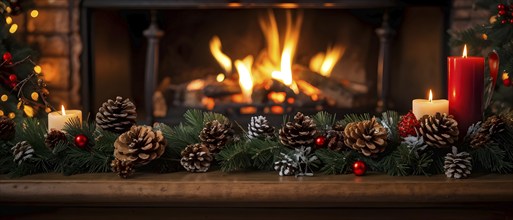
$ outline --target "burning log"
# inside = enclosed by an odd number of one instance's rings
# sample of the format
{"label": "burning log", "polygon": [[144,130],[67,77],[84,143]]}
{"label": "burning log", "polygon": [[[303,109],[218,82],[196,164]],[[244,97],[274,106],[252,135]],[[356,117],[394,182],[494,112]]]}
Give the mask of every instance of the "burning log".
{"label": "burning log", "polygon": [[225,80],[222,82],[215,82],[207,85],[203,88],[203,92],[205,96],[212,98],[219,98],[233,95],[242,93],[239,85],[230,80]]}

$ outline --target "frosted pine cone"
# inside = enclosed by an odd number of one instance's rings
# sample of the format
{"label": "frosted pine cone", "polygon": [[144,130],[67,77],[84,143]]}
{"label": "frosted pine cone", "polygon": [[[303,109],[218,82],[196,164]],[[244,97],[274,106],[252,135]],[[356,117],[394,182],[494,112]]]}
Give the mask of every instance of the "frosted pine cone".
{"label": "frosted pine cone", "polygon": [[229,122],[223,123],[217,120],[215,120],[206,123],[199,136],[201,143],[205,144],[208,148],[210,152],[214,154],[219,152],[233,137],[233,130]]}
{"label": "frosted pine cone", "polygon": [[128,99],[124,99],[119,96],[114,100],[110,99],[102,104],[96,116],[96,122],[98,126],[105,130],[110,131],[116,133],[122,133],[127,131],[135,124],[137,115],[135,105]]}
{"label": "frosted pine cone", "polygon": [[181,153],[182,157],[180,161],[181,165],[189,172],[205,172],[209,169],[211,164],[213,160],[213,157],[208,148],[205,144],[198,144],[188,145]]}
{"label": "frosted pine cone", "polygon": [[251,116],[251,121],[248,125],[248,133],[247,135],[249,139],[255,139],[257,138],[264,139],[272,137],[274,134],[275,129],[271,126],[265,116],[253,116],[252,118]]}
{"label": "frosted pine cone", "polygon": [[128,161],[123,161],[116,159],[114,159],[111,163],[111,168],[113,172],[118,173],[119,176],[125,179],[132,175],[134,172],[133,165],[134,164]]}
{"label": "frosted pine cone", "polygon": [[316,125],[313,120],[313,119],[308,116],[303,115],[300,111],[294,117],[294,121],[288,122],[280,129],[279,134],[279,138],[281,143],[287,147],[292,149],[297,148],[304,146],[313,146],[317,134]]}
{"label": "frosted pine cone", "polygon": [[448,153],[445,158],[444,164],[444,168],[446,176],[449,178],[453,178],[457,179],[469,177],[467,176],[471,174],[472,169],[471,158],[470,154],[466,152],[463,152],[457,153],[457,148],[453,146],[452,149],[452,153]]}
{"label": "frosted pine cone", "polygon": [[388,137],[387,129],[377,122],[374,116],[371,120],[367,120],[359,122],[355,122],[349,123],[346,127],[344,131],[344,141],[345,145],[361,153],[366,156],[375,156],[379,153],[384,151],[387,145],[387,135]]}
{"label": "frosted pine cone", "polygon": [[52,129],[51,130],[48,134],[45,134],[45,145],[51,150],[53,150],[56,146],[57,144],[61,142],[65,142],[67,139],[66,140],[66,135],[62,132],[58,130]]}
{"label": "frosted pine cone", "polygon": [[115,158],[121,161],[131,162],[134,166],[137,165],[142,165],[146,164],[155,159],[160,157],[164,153],[167,143],[163,136],[161,131],[153,131],[151,126],[133,126],[130,130],[120,135],[116,140],[114,144],[114,154]]}
{"label": "frosted pine cone", "polygon": [[279,175],[282,176],[293,176],[297,174],[299,170],[299,166],[298,163],[293,160],[293,159],[286,155],[283,155],[283,159],[279,160],[274,163],[274,169],[277,171],[279,171]]}
{"label": "frosted pine cone", "polygon": [[34,155],[34,150],[30,144],[26,141],[21,141],[11,148],[11,150],[13,153],[14,159],[13,161],[17,164],[19,165],[25,161],[33,157]]}

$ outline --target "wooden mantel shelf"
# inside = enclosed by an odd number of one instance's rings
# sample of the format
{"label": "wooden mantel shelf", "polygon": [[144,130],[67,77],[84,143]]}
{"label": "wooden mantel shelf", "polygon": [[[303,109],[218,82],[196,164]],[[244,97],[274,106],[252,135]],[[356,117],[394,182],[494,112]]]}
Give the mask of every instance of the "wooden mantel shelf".
{"label": "wooden mantel shelf", "polygon": [[256,206],[264,204],[268,206],[348,206],[391,203],[427,205],[432,204],[455,204],[490,203],[513,204],[513,175],[475,174],[470,179],[460,180],[448,179],[441,175],[433,176],[392,177],[381,174],[371,174],[361,177],[350,175],[319,175],[312,177],[281,177],[272,172],[223,173],[216,171],[212,172],[194,174],[183,172],[164,174],[154,174],[148,173],[136,174],[132,179],[124,180],[111,173],[99,174],[85,174],[70,176],[63,176],[59,174],[38,174],[15,179],[0,176],[0,204],[11,204],[22,203],[84,205],[90,204],[99,205],[173,205],[188,206],[216,204],[240,206]]}

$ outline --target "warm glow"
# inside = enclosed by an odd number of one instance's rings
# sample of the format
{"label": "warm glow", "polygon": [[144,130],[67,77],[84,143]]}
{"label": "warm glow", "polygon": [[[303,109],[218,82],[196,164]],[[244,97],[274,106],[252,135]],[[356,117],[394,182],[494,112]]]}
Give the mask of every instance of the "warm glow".
{"label": "warm glow", "polygon": [[16,24],[12,24],[12,25],[9,30],[9,31],[11,34],[16,32],[18,28],[18,25]]}
{"label": "warm glow", "polygon": [[219,82],[223,82],[225,79],[225,75],[223,73],[219,73],[216,78],[216,81]]}
{"label": "warm glow", "polygon": [[42,70],[41,66],[37,65],[35,66],[34,67],[34,72],[38,74],[39,74],[43,71]]}
{"label": "warm glow", "polygon": [[286,93],[284,92],[270,92],[268,95],[268,99],[274,102],[275,103],[283,103],[285,101],[286,97]]}
{"label": "warm glow", "polygon": [[464,46],[463,53],[462,57],[465,58],[467,58],[467,48],[466,43]]}
{"label": "warm glow", "polygon": [[188,84],[186,90],[189,91],[201,90],[205,86],[205,82],[204,81],[200,79],[195,79],[197,80],[194,80]]}
{"label": "warm glow", "polygon": [[502,80],[506,80],[510,78],[509,77],[508,73],[504,72],[502,75]]}
{"label": "warm glow", "polygon": [[302,92],[308,96],[310,96],[311,97],[313,101],[317,101],[321,92],[318,88],[303,80],[298,80],[297,83]]}
{"label": "warm glow", "polygon": [[429,102],[432,102],[433,98],[432,90],[430,88],[429,93]]}
{"label": "warm glow", "polygon": [[232,69],[232,62],[230,58],[225,54],[222,51],[222,46],[221,41],[218,36],[214,36],[210,41],[210,50],[212,54],[217,61],[226,72],[227,73],[231,73]]}
{"label": "warm glow", "polygon": [[39,14],[38,10],[32,10],[30,14],[32,16],[30,17],[36,18]]}
{"label": "warm glow", "polygon": [[66,115],[65,109],[63,105],[61,105],[61,111],[62,115]]}
{"label": "warm glow", "polygon": [[234,64],[236,68],[239,75],[239,82],[245,102],[249,103],[252,101],[251,94],[252,96],[253,84],[251,70],[253,62],[253,57],[250,55],[242,60],[236,60]]}
{"label": "warm glow", "polygon": [[345,52],[345,48],[339,45],[332,47],[328,47],[326,53],[320,52],[313,57],[310,62],[310,68],[311,70],[320,74],[324,76],[329,77],[331,74],[333,69],[337,63],[344,53]]}
{"label": "warm glow", "polygon": [[8,16],[7,18],[6,16],[6,24],[10,25],[13,21],[12,17]]}

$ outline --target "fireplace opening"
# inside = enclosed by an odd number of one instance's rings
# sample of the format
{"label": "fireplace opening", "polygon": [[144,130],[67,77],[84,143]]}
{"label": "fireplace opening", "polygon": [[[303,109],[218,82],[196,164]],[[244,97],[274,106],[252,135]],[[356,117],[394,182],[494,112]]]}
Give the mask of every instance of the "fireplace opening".
{"label": "fireplace opening", "polygon": [[[93,89],[89,92],[91,109],[97,109],[102,102],[118,95],[129,97],[137,103],[142,117],[146,114],[141,106],[150,99],[155,120],[175,123],[187,109],[198,108],[223,113],[235,119],[263,113],[281,119],[283,114],[300,111],[308,114],[323,110],[334,113],[367,112],[375,110],[379,97],[379,70],[380,37],[375,31],[383,25],[383,10],[363,9],[358,10],[301,8],[297,9],[261,8],[241,9],[165,9],[156,11],[155,23],[164,35],[159,38],[157,66],[156,88],[150,97],[144,94],[148,44],[143,32],[149,28],[150,10],[95,8],[90,15],[91,26],[90,39]],[[431,19],[430,25],[437,28],[435,34],[424,36],[420,39],[407,39],[407,35],[416,31],[404,26],[406,17],[415,14],[415,10],[425,14],[442,15],[440,7],[420,7],[406,10],[392,10],[389,14],[389,25],[403,42],[391,44],[391,50],[389,64],[398,64],[391,67],[393,75],[401,77],[412,73],[416,74],[435,75],[419,69],[430,65],[430,70],[443,68],[441,62],[446,45],[439,44],[444,36],[444,17]],[[433,62],[420,64],[418,69],[404,69],[403,64],[393,63],[411,55],[403,51],[415,41],[426,41],[431,48],[424,51]],[[434,77],[432,87],[441,91],[441,74]],[[420,62],[421,58],[411,58],[410,66]],[[389,89],[394,93],[394,86]]]}

